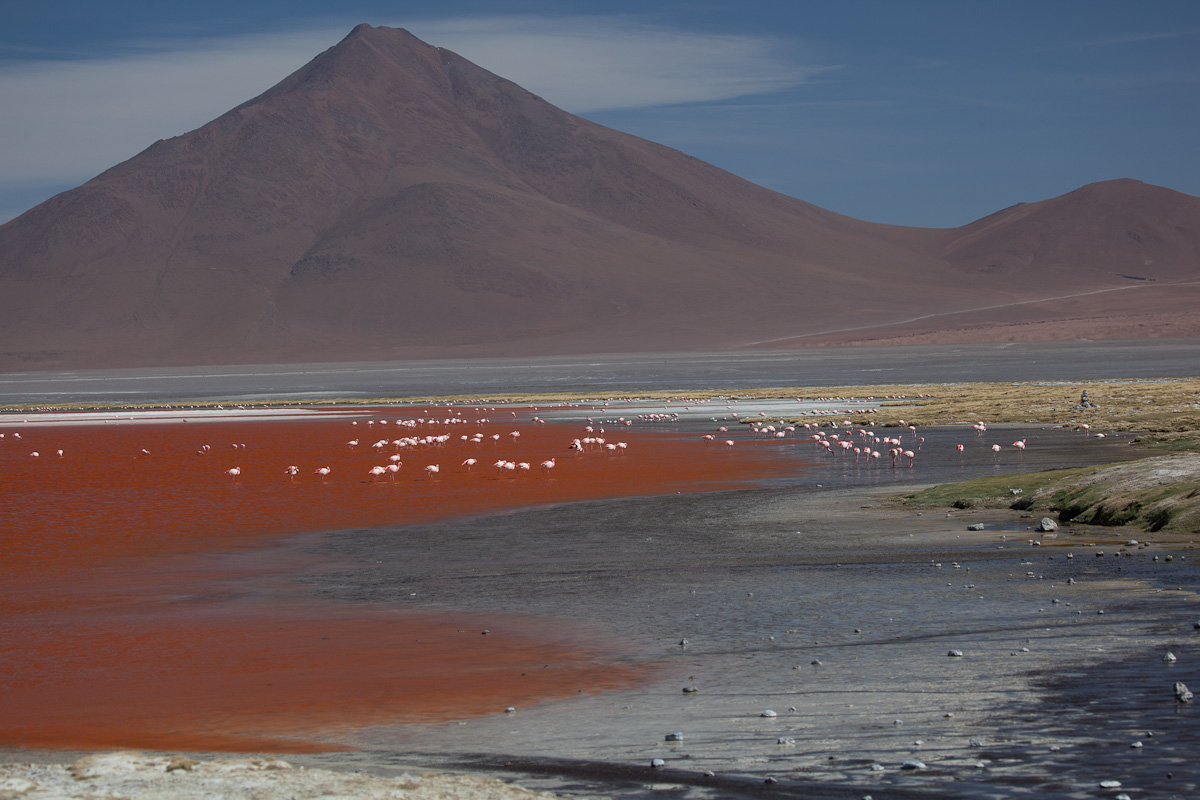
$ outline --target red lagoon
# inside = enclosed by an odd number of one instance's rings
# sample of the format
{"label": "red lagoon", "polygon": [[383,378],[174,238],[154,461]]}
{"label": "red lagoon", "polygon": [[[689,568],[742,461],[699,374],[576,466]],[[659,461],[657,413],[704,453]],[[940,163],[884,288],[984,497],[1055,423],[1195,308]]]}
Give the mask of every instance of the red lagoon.
{"label": "red lagoon", "polygon": [[265,587],[287,583],[286,570],[259,564],[251,570],[211,556],[259,551],[290,534],[389,526],[401,537],[407,524],[551,503],[730,488],[784,474],[796,466],[759,447],[724,445],[627,428],[605,435],[570,426],[464,419],[462,411],[403,409],[413,415],[401,424],[393,407],[351,420],[315,414],[311,420],[191,422],[73,426],[0,424],[0,670],[0,745],[34,747],[303,751],[336,748],[340,733],[373,724],[460,718],[574,694],[615,689],[645,678],[653,666],[621,654],[619,646],[599,646],[546,621],[499,617],[482,610],[459,614],[320,604],[296,588],[254,596],[226,591],[237,577]]}

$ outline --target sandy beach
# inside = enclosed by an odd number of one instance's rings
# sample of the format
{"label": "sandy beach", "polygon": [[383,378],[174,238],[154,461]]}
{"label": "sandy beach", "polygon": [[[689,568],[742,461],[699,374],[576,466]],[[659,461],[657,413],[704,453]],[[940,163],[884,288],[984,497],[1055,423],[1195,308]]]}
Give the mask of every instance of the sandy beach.
{"label": "sandy beach", "polygon": [[[1053,426],[1003,426],[978,441],[956,428],[925,428],[914,467],[855,464],[853,456],[825,456],[800,438],[764,440],[733,424],[734,448],[703,442],[701,434],[730,423],[724,408],[698,408],[671,421],[630,425],[628,461],[651,451],[661,458],[627,471],[598,452],[574,485],[564,462],[554,468],[555,490],[532,471],[524,491],[502,474],[487,477],[509,500],[484,493],[469,513],[438,515],[434,482],[409,476],[403,504],[364,500],[387,490],[364,473],[337,485],[307,473],[300,488],[252,456],[274,440],[302,446],[286,425],[330,426],[315,441],[350,460],[350,420],[206,423],[203,438],[230,449],[217,463],[195,454],[192,440],[177,442],[188,473],[205,466],[203,536],[165,537],[161,522],[197,505],[194,483],[175,507],[158,505],[103,533],[124,554],[103,569],[80,568],[98,557],[82,538],[62,540],[47,560],[45,530],[24,567],[64,589],[51,593],[6,577],[5,663],[27,665],[31,631],[83,624],[93,633],[143,636],[142,660],[40,651],[60,668],[85,655],[91,667],[67,693],[50,740],[8,721],[8,760],[62,761],[86,750],[127,744],[77,736],[93,710],[91,735],[113,730],[103,715],[123,711],[130,746],[197,753],[231,749],[294,752],[292,762],[382,774],[431,768],[504,778],[571,796],[757,796],[764,792],[810,796],[1099,796],[1099,780],[1116,780],[1142,796],[1189,797],[1197,791],[1195,710],[1174,700],[1173,683],[1200,684],[1194,661],[1197,583],[1189,541],[1126,545],[1127,534],[1111,529],[1064,525],[1054,536],[1034,532],[1038,519],[1013,511],[903,509],[889,500],[912,487],[981,475],[1131,458],[1127,437],[1083,441],[1075,431]],[[630,415],[604,408],[521,411],[553,420],[497,424],[497,430],[520,429],[532,461],[539,436],[560,452],[589,417]],[[232,622],[243,644],[188,671],[160,657],[195,640],[223,645]],[[409,683],[409,695],[387,688],[414,677],[412,639],[438,640],[447,661],[426,660],[442,690]],[[147,693],[148,707],[177,709],[162,719],[120,708],[132,685],[152,685],[165,675],[174,694]],[[265,675],[285,678],[275,713],[259,714],[248,700]],[[316,492],[340,526],[309,510],[301,523],[282,513],[301,492]],[[230,702],[205,718],[204,700],[229,691],[202,678],[240,664]],[[162,431],[151,453],[167,453],[181,423],[137,428],[137,439]],[[235,481],[222,472],[244,438],[246,473]],[[335,644],[309,651],[296,644],[312,633],[337,636]],[[211,523],[247,514],[246,495],[262,510],[250,523]],[[278,665],[305,653],[323,655],[290,672]],[[23,702],[30,718],[47,711],[36,693]],[[95,686],[108,686],[114,702],[96,703]],[[1022,437],[1031,444],[1022,454],[1008,446]],[[453,665],[487,668],[472,677]]]}

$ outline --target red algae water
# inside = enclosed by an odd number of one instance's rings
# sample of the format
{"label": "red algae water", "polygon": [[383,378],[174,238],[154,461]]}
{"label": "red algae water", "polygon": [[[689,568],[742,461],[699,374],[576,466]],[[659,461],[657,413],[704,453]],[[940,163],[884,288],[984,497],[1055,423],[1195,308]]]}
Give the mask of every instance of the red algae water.
{"label": "red algae water", "polygon": [[[619,643],[598,644],[549,621],[473,613],[424,612],[316,602],[289,581],[288,564],[241,563],[236,555],[256,552],[294,533],[390,527],[401,537],[408,524],[552,503],[731,488],[795,468],[758,448],[680,439],[626,428],[571,450],[572,439],[592,435],[574,427],[465,419],[446,409],[388,409],[351,421],[319,414],[306,421],[185,422],[75,426],[0,424],[0,579],[0,743],[6,746],[299,751],[336,748],[339,732],[376,724],[466,717],[554,698],[629,686],[653,668],[621,653]],[[372,475],[372,468],[394,464],[400,469]],[[413,414],[408,424],[397,424],[396,412]]]}

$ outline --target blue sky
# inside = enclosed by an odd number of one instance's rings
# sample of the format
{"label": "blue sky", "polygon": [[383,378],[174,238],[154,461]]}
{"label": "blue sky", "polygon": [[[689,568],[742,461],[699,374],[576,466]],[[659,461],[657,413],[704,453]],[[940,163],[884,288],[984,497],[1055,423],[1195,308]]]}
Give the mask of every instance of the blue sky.
{"label": "blue sky", "polygon": [[893,224],[944,227],[958,226],[1015,203],[1045,199],[1094,181],[1130,177],[1200,196],[1200,1],[914,2],[885,1],[597,2],[511,0],[484,2],[251,0],[186,3],[161,0],[0,0],[0,222],[12,218],[58,192],[77,185],[161,139],[191,130],[274,84],[361,23],[404,27],[431,44],[444,46],[589,120],[666,144],[768,187],[850,216]]}

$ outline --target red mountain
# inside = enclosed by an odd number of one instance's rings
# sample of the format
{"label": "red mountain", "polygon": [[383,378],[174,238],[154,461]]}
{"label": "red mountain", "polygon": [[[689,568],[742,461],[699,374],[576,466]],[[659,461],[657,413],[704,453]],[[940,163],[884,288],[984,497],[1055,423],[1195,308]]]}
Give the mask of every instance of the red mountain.
{"label": "red mountain", "polygon": [[[1149,302],[1166,293],[1187,313],[1173,313],[1142,335],[1200,334],[1200,306],[1190,294],[1200,263],[1200,199],[1131,181],[1098,183],[1053,200],[1018,206],[952,231],[864,223],[764,189],[676,151],[575,117],[444,49],[428,46],[402,30],[363,26],[275,87],[193,132],[156,143],[136,157],[0,226],[0,368],[270,362],[727,348],[771,341],[801,343],[953,336],[963,338],[1012,337],[1011,318],[994,309],[955,318],[954,313],[1000,305],[1030,323],[1037,339],[1072,335],[1084,324],[1124,336],[1127,320],[1111,326],[1111,298],[1129,299],[1137,319],[1158,319]],[[1029,305],[1045,298],[1098,290],[1104,302],[1059,300],[1058,309]],[[1052,331],[1070,302],[1104,312],[1074,314],[1073,328]]]}

